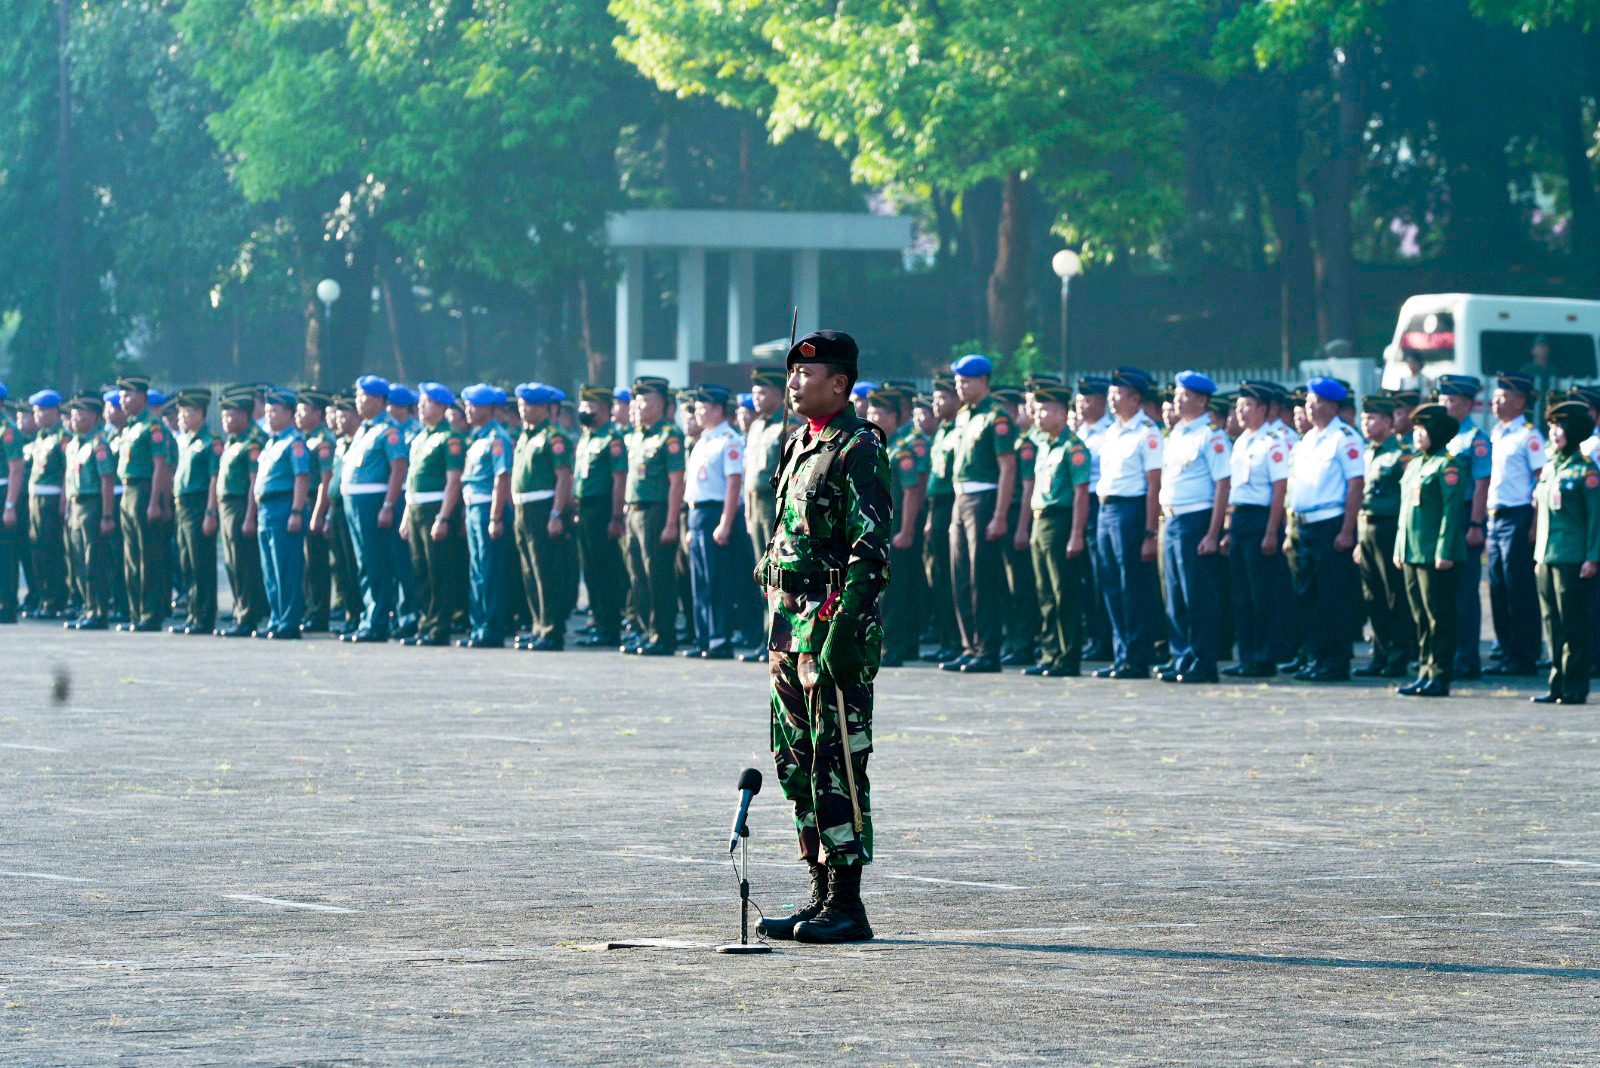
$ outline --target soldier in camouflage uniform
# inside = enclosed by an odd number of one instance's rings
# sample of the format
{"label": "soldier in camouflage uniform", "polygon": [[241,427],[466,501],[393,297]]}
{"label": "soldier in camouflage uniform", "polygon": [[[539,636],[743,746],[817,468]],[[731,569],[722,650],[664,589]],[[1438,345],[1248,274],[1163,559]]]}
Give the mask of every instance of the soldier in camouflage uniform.
{"label": "soldier in camouflage uniform", "polygon": [[764,920],[759,930],[770,936],[808,942],[864,941],[873,937],[860,896],[861,868],[872,860],[872,824],[866,768],[871,749],[872,689],[882,642],[878,600],[887,582],[893,514],[887,454],[879,431],[856,416],[849,399],[857,368],[858,349],[849,335],[827,330],[806,335],[788,352],[790,406],[809,424],[787,437],[775,486],[779,508],[776,532],[757,569],[768,596],[772,734],[777,772],[783,791],[794,806],[801,856],[811,870],[812,900],[788,918]]}

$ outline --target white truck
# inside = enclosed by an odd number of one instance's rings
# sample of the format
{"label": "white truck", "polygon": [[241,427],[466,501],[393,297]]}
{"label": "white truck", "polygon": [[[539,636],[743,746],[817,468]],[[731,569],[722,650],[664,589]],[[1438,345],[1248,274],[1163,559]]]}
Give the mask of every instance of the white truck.
{"label": "white truck", "polygon": [[1591,300],[1464,294],[1431,294],[1409,297],[1402,306],[1392,342],[1385,349],[1380,385],[1389,390],[1417,385],[1408,357],[1420,364],[1420,374],[1431,381],[1443,374],[1474,375],[1484,382],[1483,398],[1492,391],[1492,376],[1502,371],[1531,371],[1539,391],[1597,380],[1597,341],[1600,337],[1600,301]]}

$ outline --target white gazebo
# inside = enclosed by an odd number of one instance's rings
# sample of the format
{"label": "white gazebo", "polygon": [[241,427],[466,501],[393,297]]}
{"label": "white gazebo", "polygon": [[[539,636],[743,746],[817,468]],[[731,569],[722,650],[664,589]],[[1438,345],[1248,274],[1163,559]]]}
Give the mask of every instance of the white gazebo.
{"label": "white gazebo", "polygon": [[[616,295],[616,384],[625,387],[639,374],[663,375],[676,385],[688,384],[691,362],[706,358],[706,253],[727,253],[730,257],[727,314],[726,360],[733,363],[749,360],[755,337],[755,252],[784,251],[792,256],[791,302],[797,307],[800,334],[820,327],[819,264],[821,251],[900,252],[912,245],[912,221],[909,217],[842,213],[687,210],[639,210],[612,215],[607,222],[607,244],[618,252],[622,268]],[[673,359],[648,359],[645,355],[643,290],[646,251],[677,251],[677,324]]]}

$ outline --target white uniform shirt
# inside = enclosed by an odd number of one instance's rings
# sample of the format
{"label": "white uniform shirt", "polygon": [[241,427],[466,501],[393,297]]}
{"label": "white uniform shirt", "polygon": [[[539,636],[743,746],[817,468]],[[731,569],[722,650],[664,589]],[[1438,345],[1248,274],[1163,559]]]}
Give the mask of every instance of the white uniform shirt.
{"label": "white uniform shirt", "polygon": [[1176,516],[1213,508],[1217,482],[1231,477],[1229,439],[1222,430],[1213,426],[1208,415],[1203,414],[1197,418],[1177,423],[1170,432],[1163,448],[1163,474],[1159,494],[1159,502]]}
{"label": "white uniform shirt", "polygon": [[1546,463],[1546,451],[1543,435],[1521,416],[1508,422],[1499,422],[1490,432],[1492,448],[1492,467],[1488,492],[1487,506],[1490,510],[1531,505],[1537,473]]}
{"label": "white uniform shirt", "polygon": [[1102,497],[1133,497],[1146,495],[1148,490],[1147,472],[1160,470],[1162,465],[1162,438],[1158,425],[1141,409],[1126,424],[1115,418],[1101,437],[1100,473],[1096,483],[1096,495]]}
{"label": "white uniform shirt", "polygon": [[1290,425],[1280,418],[1265,424],[1265,429],[1274,433],[1284,445],[1287,450],[1292,453],[1293,449],[1301,440],[1300,434]]}
{"label": "white uniform shirt", "polygon": [[1600,451],[1600,433],[1592,435],[1580,444],[1580,453],[1592,462],[1599,462],[1596,458]]}
{"label": "white uniform shirt", "polygon": [[1100,457],[1105,434],[1116,421],[1108,411],[1101,419],[1079,431],[1079,436],[1090,453],[1090,486],[1097,486],[1100,474]]}
{"label": "white uniform shirt", "polygon": [[1349,480],[1364,476],[1364,444],[1352,427],[1335,417],[1326,427],[1310,429],[1291,454],[1286,507],[1306,522],[1317,522],[1342,515]]}
{"label": "white uniform shirt", "polygon": [[1248,505],[1267,506],[1271,503],[1274,482],[1288,478],[1290,467],[1288,446],[1265,424],[1258,430],[1246,429],[1233,444],[1230,459],[1231,481],[1229,499],[1230,506]]}
{"label": "white uniform shirt", "polygon": [[713,428],[702,431],[689,455],[686,464],[686,499],[690,505],[709,502],[722,503],[725,499],[728,477],[738,475],[742,476],[744,448],[742,439],[731,422],[725,421]]}

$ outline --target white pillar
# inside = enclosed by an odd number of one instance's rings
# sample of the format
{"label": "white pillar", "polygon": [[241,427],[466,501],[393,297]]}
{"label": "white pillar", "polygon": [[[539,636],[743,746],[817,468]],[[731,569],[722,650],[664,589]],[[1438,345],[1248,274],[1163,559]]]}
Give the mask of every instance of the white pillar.
{"label": "white pillar", "polygon": [[727,362],[734,363],[749,361],[754,340],[755,294],[755,267],[753,250],[739,250],[731,252],[727,300]]}
{"label": "white pillar", "polygon": [[796,249],[792,255],[792,304],[798,308],[797,337],[807,333],[821,328],[820,313],[819,249]]}
{"label": "white pillar", "polygon": [[679,251],[678,268],[678,308],[675,358],[677,365],[673,386],[687,387],[691,362],[705,357],[705,250],[701,248],[686,248]]}
{"label": "white pillar", "polygon": [[616,288],[616,318],[615,385],[620,388],[629,387],[633,380],[636,361],[643,357],[644,323],[643,293],[645,258],[644,250],[639,248],[623,248],[621,252],[622,268]]}

